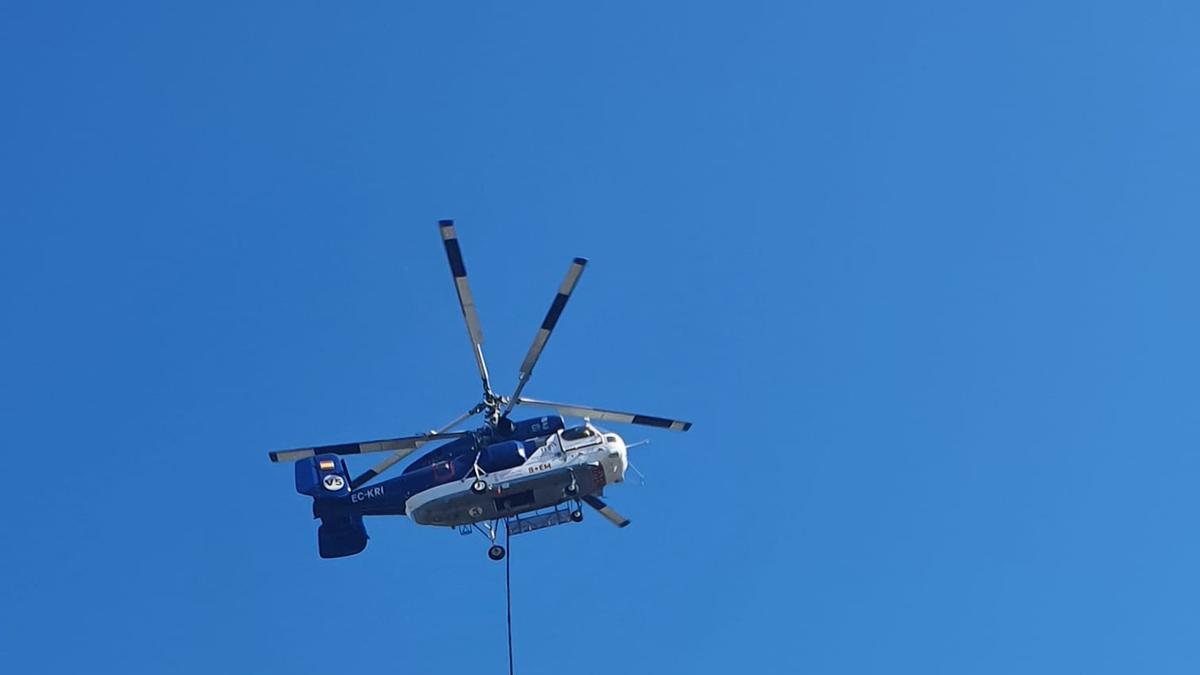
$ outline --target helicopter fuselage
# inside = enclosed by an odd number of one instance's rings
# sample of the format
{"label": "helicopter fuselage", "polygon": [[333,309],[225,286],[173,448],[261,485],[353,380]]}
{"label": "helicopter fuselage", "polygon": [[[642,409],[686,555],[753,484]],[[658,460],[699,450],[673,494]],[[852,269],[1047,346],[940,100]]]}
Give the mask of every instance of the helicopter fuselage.
{"label": "helicopter fuselage", "polygon": [[[452,441],[424,458],[399,477],[350,491],[330,507],[364,516],[383,515],[408,515],[416,524],[453,527],[506,518],[600,493],[605,484],[622,482],[628,465],[625,442],[612,432],[602,432],[589,425],[534,438],[495,443],[476,450],[480,443],[471,437]],[[480,492],[480,482],[487,487]]]}

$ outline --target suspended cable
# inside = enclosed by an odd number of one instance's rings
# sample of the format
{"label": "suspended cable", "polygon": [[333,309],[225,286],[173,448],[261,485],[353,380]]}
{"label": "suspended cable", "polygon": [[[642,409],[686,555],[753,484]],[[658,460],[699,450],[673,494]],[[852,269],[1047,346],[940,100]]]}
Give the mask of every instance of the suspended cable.
{"label": "suspended cable", "polygon": [[508,649],[509,675],[514,675],[513,647],[512,640],[511,592],[510,570],[511,556],[511,546],[510,537],[507,526],[505,529],[505,544],[507,551],[505,559],[506,603],[507,631]]}

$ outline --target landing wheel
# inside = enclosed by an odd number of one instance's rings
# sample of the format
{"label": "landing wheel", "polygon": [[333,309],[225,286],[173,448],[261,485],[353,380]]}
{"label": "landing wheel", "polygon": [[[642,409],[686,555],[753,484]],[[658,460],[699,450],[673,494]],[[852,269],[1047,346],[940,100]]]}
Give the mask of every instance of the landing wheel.
{"label": "landing wheel", "polygon": [[578,487],[574,482],[568,486],[564,490],[566,495],[572,497],[578,494]]}
{"label": "landing wheel", "polygon": [[472,483],[470,490],[474,493],[480,495],[487,492],[488,488],[487,483],[482,480],[477,480]]}
{"label": "landing wheel", "polygon": [[577,509],[571,512],[570,517],[572,521],[577,523],[582,522],[583,518],[583,512]]}
{"label": "landing wheel", "polygon": [[501,546],[497,545],[493,545],[488,550],[488,555],[491,560],[496,561],[502,560],[505,557],[506,553],[505,549]]}

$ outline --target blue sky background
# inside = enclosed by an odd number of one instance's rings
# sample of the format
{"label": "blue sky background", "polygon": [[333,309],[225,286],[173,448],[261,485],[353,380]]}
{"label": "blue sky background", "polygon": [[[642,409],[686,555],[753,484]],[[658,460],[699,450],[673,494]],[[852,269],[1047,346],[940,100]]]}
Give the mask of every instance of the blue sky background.
{"label": "blue sky background", "polygon": [[434,221],[455,217],[480,308],[493,379],[506,390],[571,256],[593,260],[526,393],[692,419],[690,434],[623,429],[649,482],[610,490],[610,501],[635,522],[621,531],[596,518],[514,541],[513,574],[518,673],[1196,673],[1200,668],[1197,291],[1200,82],[1197,4],[1185,2],[915,2],[765,3],[21,3],[0,8],[0,317],[0,384],[8,505],[0,525],[0,659],[11,672],[472,673],[505,671],[503,567],[487,561],[482,541],[393,519],[371,519],[365,555],[320,561],[307,500],[294,493],[290,468],[267,463],[266,450],[416,432],[445,422],[476,400],[476,375]]}

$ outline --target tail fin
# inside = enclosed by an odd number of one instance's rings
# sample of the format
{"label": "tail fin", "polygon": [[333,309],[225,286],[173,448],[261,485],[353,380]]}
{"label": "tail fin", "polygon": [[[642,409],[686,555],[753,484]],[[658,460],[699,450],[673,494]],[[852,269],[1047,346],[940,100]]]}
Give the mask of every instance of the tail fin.
{"label": "tail fin", "polygon": [[334,558],[350,556],[359,553],[365,549],[369,537],[366,532],[361,515],[355,514],[346,514],[340,517],[333,518],[327,517],[322,518],[322,524],[318,529],[318,535],[319,555],[323,558]]}
{"label": "tail fin", "polygon": [[337,455],[325,454],[299,460],[295,464],[295,478],[297,492],[314,498],[313,507],[314,518],[321,518],[322,523],[318,530],[319,555],[323,558],[333,558],[354,555],[365,549],[368,538],[361,515],[351,509],[348,499],[350,492],[350,476],[343,459]]}

